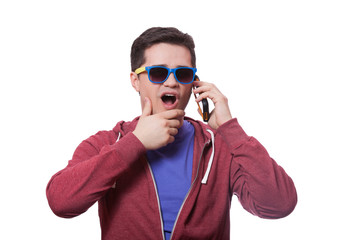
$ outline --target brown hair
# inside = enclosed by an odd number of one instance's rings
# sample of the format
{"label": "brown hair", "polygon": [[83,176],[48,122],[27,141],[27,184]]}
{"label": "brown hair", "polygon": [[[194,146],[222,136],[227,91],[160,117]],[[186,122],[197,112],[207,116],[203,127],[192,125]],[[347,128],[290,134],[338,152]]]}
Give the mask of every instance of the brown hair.
{"label": "brown hair", "polygon": [[154,27],[148,29],[139,36],[133,43],[131,49],[131,70],[134,71],[142,65],[145,61],[144,53],[146,49],[158,43],[167,43],[184,46],[189,49],[191,56],[191,61],[192,67],[196,67],[196,60],[195,49],[194,51],[195,45],[193,39],[189,34],[184,33],[173,27],[164,28],[160,27]]}

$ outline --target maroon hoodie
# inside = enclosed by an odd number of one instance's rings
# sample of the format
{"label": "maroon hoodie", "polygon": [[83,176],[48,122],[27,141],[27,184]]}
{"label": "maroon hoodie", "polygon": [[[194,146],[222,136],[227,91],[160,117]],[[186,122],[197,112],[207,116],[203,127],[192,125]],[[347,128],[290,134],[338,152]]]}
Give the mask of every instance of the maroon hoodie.
{"label": "maroon hoodie", "polygon": [[[232,119],[221,126],[216,131],[201,122],[186,118],[195,127],[194,151],[192,177],[192,184],[178,214],[173,230],[171,239],[204,239],[225,240],[230,238],[230,207],[233,194],[237,196],[243,207],[251,213],[260,217],[273,219],[285,217],[293,211],[297,202],[297,194],[292,180],[278,164],[270,157],[265,149],[255,138],[247,136],[236,120]],[[119,122],[112,131],[101,131],[81,143],[76,150],[67,167],[54,175],[51,179],[46,190],[49,204],[53,212],[60,217],[70,218],[83,213],[97,201],[99,205],[99,214],[102,232],[102,239],[106,240],[119,239],[146,239],[153,240],[164,239],[163,226],[158,197],[153,176],[146,158],[146,150],[142,144],[132,133],[136,126],[138,117],[131,122]]]}

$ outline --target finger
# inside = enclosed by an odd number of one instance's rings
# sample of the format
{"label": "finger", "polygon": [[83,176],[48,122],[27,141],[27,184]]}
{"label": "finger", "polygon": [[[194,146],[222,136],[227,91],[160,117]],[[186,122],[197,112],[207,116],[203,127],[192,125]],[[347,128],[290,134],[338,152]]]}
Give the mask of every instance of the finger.
{"label": "finger", "polygon": [[175,137],[174,136],[170,136],[167,142],[167,144],[171,143],[175,141]]}
{"label": "finger", "polygon": [[209,98],[214,101],[217,99],[219,99],[223,98],[224,95],[212,84],[207,85],[209,86],[205,86],[199,91],[201,91],[196,99],[197,102],[201,101],[202,99]]}
{"label": "finger", "polygon": [[177,109],[172,109],[174,110],[165,111],[159,114],[164,118],[167,119],[172,119],[184,117],[185,113],[183,110]]}
{"label": "finger", "polygon": [[180,128],[182,124],[180,120],[176,119],[171,119],[173,120],[168,120],[167,123],[169,128]]}
{"label": "finger", "polygon": [[193,86],[197,87],[204,86],[202,85],[207,84],[207,82],[203,81],[194,81],[193,84]]}
{"label": "finger", "polygon": [[213,88],[212,87],[208,85],[206,85],[193,89],[193,92],[197,94],[200,93],[204,92],[209,91]]}
{"label": "finger", "polygon": [[[181,117],[180,119],[180,123],[179,128],[182,127],[184,121],[184,117]],[[185,112],[184,113],[185,115]]]}
{"label": "finger", "polygon": [[174,136],[178,134],[178,129],[176,128],[169,128],[168,133],[169,135]]}
{"label": "finger", "polygon": [[204,99],[208,98],[213,99],[213,95],[209,92],[205,92],[200,94],[199,95],[195,100],[197,102],[199,102]]}
{"label": "finger", "polygon": [[217,89],[216,85],[212,83],[204,82],[196,82],[196,83],[194,82],[193,88],[195,91],[196,92],[208,91],[212,89]]}
{"label": "finger", "polygon": [[152,112],[152,107],[151,100],[149,98],[145,97],[145,103],[143,109],[142,116],[150,116]]}

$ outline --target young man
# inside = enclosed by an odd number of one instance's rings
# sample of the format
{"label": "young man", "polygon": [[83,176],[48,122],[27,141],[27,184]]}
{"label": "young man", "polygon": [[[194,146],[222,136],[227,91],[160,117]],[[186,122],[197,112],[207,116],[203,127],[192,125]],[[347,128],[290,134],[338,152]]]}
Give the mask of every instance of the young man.
{"label": "young man", "polygon": [[[251,213],[263,218],[281,218],[291,213],[297,202],[296,190],[291,179],[285,172],[268,154],[264,147],[254,138],[248,136],[231,114],[227,99],[212,83],[194,81],[196,62],[192,37],[174,28],[150,28],[134,41],[131,51],[131,63],[132,71],[130,75],[132,86],[139,93],[142,107],[142,115],[129,122],[120,121],[111,131],[101,131],[84,141],[79,145],[67,167],[54,175],[48,184],[47,193],[49,204],[54,213],[61,217],[74,217],[84,212],[97,201],[99,205],[99,214],[103,239],[230,239],[230,204],[233,194],[237,196],[244,208]],[[207,124],[184,116],[184,111],[191,95],[193,86],[198,87],[193,91],[198,94],[197,102],[207,98],[214,102],[214,109]]]}

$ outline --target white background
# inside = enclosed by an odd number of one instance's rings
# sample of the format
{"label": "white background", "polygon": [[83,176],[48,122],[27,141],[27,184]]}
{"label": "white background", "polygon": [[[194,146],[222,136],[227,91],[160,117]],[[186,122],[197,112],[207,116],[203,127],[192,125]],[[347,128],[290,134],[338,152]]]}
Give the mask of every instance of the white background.
{"label": "white background", "polygon": [[[100,130],[110,130],[119,120],[131,120],[141,113],[138,94],[130,86],[130,48],[133,40],[146,29],[153,26],[174,26],[192,35],[196,44],[198,74],[203,81],[213,82],[229,99],[232,112],[249,135],[255,136],[267,149],[271,156],[285,169],[295,182],[299,198],[297,207],[289,217],[278,220],[259,219],[244,211],[236,198],[233,199],[231,213],[231,239],[360,239],[359,224],[360,204],[358,163],[360,159],[359,123],[360,37],[360,10],[358,1],[337,0],[267,1],[112,1],[9,1],[0,2],[0,98],[1,116],[0,133],[1,159],[0,178],[1,200],[0,209],[2,221],[0,239],[101,239],[96,205],[83,215],[72,219],[60,219],[53,214],[47,204],[45,189],[50,177],[66,165],[77,145],[84,139]],[[189,116],[199,119],[192,98],[186,111]]]}

